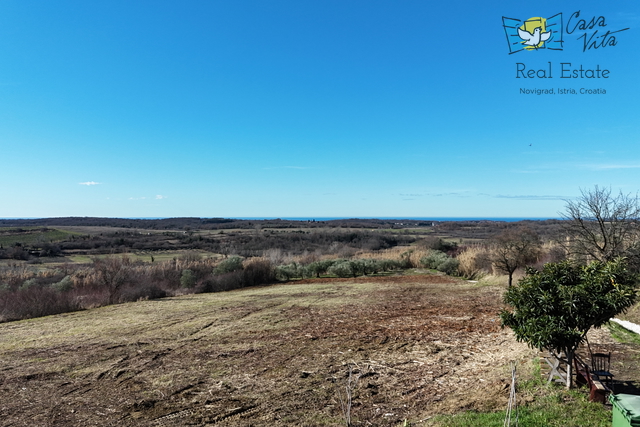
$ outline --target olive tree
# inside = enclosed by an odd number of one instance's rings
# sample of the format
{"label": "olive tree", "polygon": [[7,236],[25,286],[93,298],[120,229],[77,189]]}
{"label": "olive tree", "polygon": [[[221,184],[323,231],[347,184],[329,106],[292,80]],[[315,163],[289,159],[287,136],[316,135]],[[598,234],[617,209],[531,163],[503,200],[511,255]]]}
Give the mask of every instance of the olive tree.
{"label": "olive tree", "polygon": [[[629,308],[636,300],[636,276],[629,272],[624,259],[618,258],[611,261],[595,261],[587,265],[580,265],[567,261],[556,263],[547,263],[542,270],[528,269],[525,277],[521,279],[517,285],[508,289],[503,300],[510,308],[503,310],[500,314],[503,326],[510,327],[518,340],[540,350],[549,350],[555,358],[566,363],[567,369],[567,389],[572,385],[571,368],[575,351],[592,327],[600,327],[617,314]],[[562,360],[562,352],[566,358]]]}
{"label": "olive tree", "polygon": [[572,258],[587,262],[593,260],[608,261],[621,256],[627,257],[630,267],[637,271],[640,262],[640,202],[637,195],[625,194],[621,192],[617,195],[613,195],[611,189],[596,186],[591,190],[581,190],[581,196],[574,200],[566,201],[565,212],[561,214],[564,220],[564,229],[565,239],[561,241]]}

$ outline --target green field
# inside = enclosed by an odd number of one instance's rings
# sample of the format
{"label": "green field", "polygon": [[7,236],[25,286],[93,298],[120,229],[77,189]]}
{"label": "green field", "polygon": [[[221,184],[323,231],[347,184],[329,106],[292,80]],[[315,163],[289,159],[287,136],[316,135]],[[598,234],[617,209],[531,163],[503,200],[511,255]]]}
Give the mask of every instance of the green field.
{"label": "green field", "polygon": [[66,240],[75,235],[80,235],[80,234],[59,229],[55,229],[39,227],[26,227],[22,228],[0,228],[0,245],[5,248],[13,246],[17,243],[21,244],[23,246],[36,246],[47,243],[53,243]]}

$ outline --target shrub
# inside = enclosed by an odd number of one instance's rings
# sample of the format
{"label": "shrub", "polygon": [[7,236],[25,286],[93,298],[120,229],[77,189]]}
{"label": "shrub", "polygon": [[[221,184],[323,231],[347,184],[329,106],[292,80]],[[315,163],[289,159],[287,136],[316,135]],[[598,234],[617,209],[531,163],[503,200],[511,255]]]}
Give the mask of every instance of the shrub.
{"label": "shrub", "polygon": [[416,267],[412,260],[413,249],[408,251],[404,252],[400,255],[399,264],[400,268],[406,269]]}
{"label": "shrub", "polygon": [[457,244],[454,242],[449,242],[445,241],[441,238],[436,237],[432,236],[428,236],[423,239],[419,242],[419,245],[424,247],[424,248],[448,253],[455,252],[457,248]]}
{"label": "shrub", "polygon": [[443,272],[448,275],[457,275],[458,273],[458,268],[459,262],[457,259],[449,257],[437,267],[437,271]]}
{"label": "shrub", "polygon": [[457,259],[453,258],[442,252],[438,251],[432,251],[431,253],[421,259],[420,262],[424,267],[437,270],[445,273],[449,275],[457,275],[459,262]]}
{"label": "shrub", "polygon": [[232,272],[210,276],[210,279],[205,280],[199,290],[199,292],[218,292],[227,291],[240,288],[242,287],[242,278],[243,276],[241,271],[236,271]]}
{"label": "shrub", "polygon": [[458,269],[458,273],[463,277],[467,279],[478,279],[491,272],[490,252],[484,246],[471,246],[464,249],[456,258],[459,262]]}
{"label": "shrub", "polygon": [[156,285],[146,284],[142,285],[125,287],[122,291],[118,302],[133,302],[142,300],[153,299],[159,299],[164,298],[168,296],[167,292],[163,289]]}
{"label": "shrub", "polygon": [[385,259],[384,259],[380,261],[380,265],[383,271],[388,271],[398,269],[401,267],[399,262],[395,260]]}
{"label": "shrub", "polygon": [[237,256],[233,256],[224,260],[214,268],[213,272],[215,275],[219,275],[223,274],[237,271],[243,269],[243,261],[241,257]]}
{"label": "shrub", "polygon": [[35,287],[38,285],[37,280],[34,278],[24,281],[23,283],[20,287],[19,289],[21,290],[25,290],[30,288]]}
{"label": "shrub", "polygon": [[73,287],[73,283],[70,276],[68,275],[58,282],[52,284],[50,287],[59,292],[66,292],[72,289]]}
{"label": "shrub", "polygon": [[254,259],[246,263],[243,272],[243,286],[253,286],[273,283],[274,279],[275,279],[274,270],[271,263],[265,259]]}
{"label": "shrub", "polygon": [[93,264],[99,286],[108,291],[109,297],[109,303],[116,303],[121,289],[131,282],[132,276],[132,268],[130,259],[125,256],[120,257],[110,256],[100,259],[94,259]]}
{"label": "shrub", "polygon": [[420,263],[421,263],[423,267],[431,269],[438,269],[438,267],[449,259],[447,255],[441,251],[433,250],[426,256],[420,259]]}
{"label": "shrub", "polygon": [[267,259],[250,260],[243,269],[222,274],[214,275],[203,281],[197,292],[218,292],[265,284],[272,283],[276,277],[277,273],[272,267],[271,263]]}
{"label": "shrub", "polygon": [[188,269],[186,269],[182,271],[182,272],[180,280],[180,283],[183,288],[192,288],[195,286],[196,282],[196,277],[192,270]]}
{"label": "shrub", "polygon": [[6,292],[0,293],[0,320],[7,321],[38,317],[74,311],[81,309],[78,299],[71,292],[61,293],[49,287],[30,286],[24,289],[11,292]]}

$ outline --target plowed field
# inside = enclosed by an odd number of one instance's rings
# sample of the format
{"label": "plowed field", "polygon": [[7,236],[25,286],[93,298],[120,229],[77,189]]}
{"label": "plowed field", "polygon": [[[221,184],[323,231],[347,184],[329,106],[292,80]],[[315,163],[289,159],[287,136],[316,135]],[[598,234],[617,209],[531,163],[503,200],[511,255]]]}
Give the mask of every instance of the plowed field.
{"label": "plowed field", "polygon": [[508,398],[509,360],[530,360],[532,352],[514,340],[511,332],[499,327],[500,290],[438,275],[420,275],[376,278],[314,280],[217,294],[202,294],[112,306],[86,311],[0,325],[0,426],[182,426],[186,425],[267,426],[301,426],[344,425],[349,371],[353,385],[350,412],[353,425],[393,426],[407,419],[416,425],[436,413],[504,407]]}

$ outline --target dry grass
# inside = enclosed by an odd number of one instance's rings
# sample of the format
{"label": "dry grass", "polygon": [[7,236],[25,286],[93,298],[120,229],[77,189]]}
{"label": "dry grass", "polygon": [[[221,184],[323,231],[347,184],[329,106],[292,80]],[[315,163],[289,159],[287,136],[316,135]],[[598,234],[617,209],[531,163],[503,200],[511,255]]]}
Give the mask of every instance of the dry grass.
{"label": "dry grass", "polygon": [[435,413],[456,412],[462,408],[489,409],[502,405],[507,399],[505,388],[507,361],[529,354],[525,346],[515,343],[510,333],[499,328],[500,289],[479,287],[449,277],[425,275],[350,279],[324,279],[215,294],[203,294],[111,306],[86,311],[0,325],[0,415],[6,423],[17,426],[36,425],[167,426],[212,424],[223,421],[231,426],[339,425],[343,422],[336,391],[347,383],[349,363],[364,369],[353,395],[352,418],[354,425],[397,425],[405,419],[416,421]]}
{"label": "dry grass", "polygon": [[458,270],[463,277],[476,280],[481,278],[491,273],[492,269],[489,250],[485,245],[474,245],[468,247],[457,256],[459,263]]}
{"label": "dry grass", "polygon": [[366,251],[360,251],[353,257],[359,259],[373,259],[382,260],[386,259],[397,260],[408,259],[411,267],[420,267],[420,259],[428,255],[432,250],[422,248],[402,246],[398,246],[393,248],[374,252]]}

